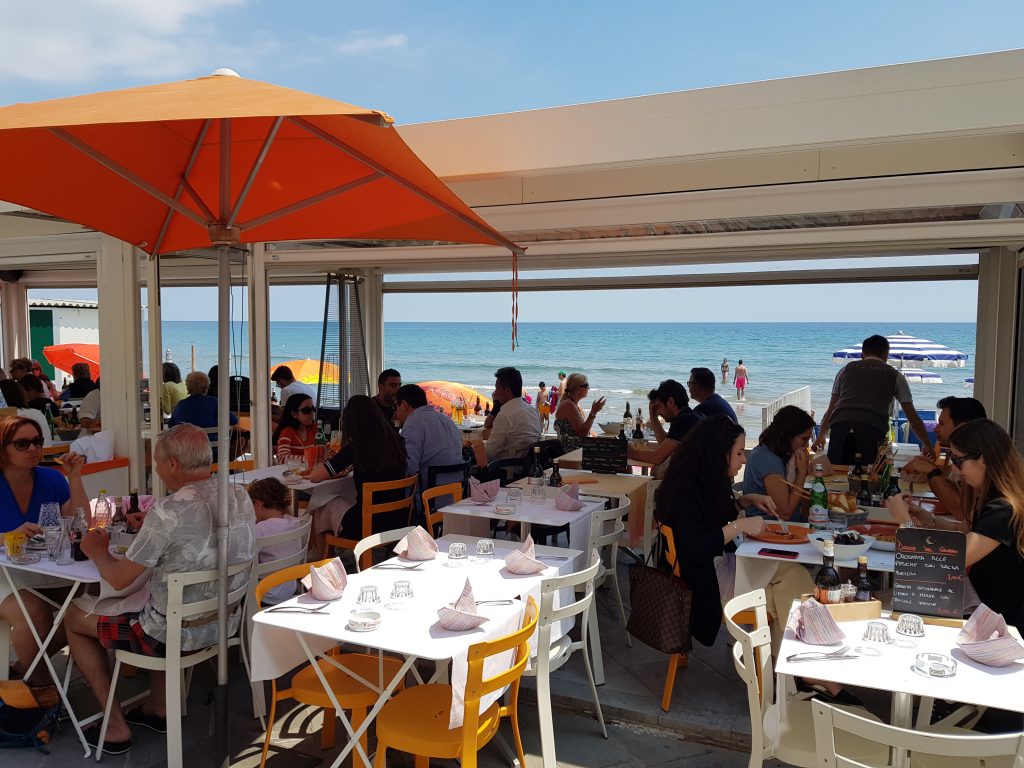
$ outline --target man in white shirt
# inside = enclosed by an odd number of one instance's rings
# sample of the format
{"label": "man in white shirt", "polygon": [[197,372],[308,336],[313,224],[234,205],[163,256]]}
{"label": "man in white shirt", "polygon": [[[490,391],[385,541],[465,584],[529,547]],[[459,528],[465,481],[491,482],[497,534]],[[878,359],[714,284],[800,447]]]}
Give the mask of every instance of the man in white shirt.
{"label": "man in white shirt", "polygon": [[486,444],[486,454],[489,462],[505,459],[524,458],[528,448],[540,439],[541,431],[540,419],[536,408],[523,401],[522,375],[515,367],[505,367],[496,371],[494,398],[501,406]]}
{"label": "man in white shirt", "polygon": [[273,371],[271,378],[275,385],[279,387],[281,391],[279,405],[272,405],[272,415],[280,416],[283,405],[287,402],[289,397],[295,394],[302,394],[316,401],[316,392],[311,385],[296,380],[290,366],[280,365]]}

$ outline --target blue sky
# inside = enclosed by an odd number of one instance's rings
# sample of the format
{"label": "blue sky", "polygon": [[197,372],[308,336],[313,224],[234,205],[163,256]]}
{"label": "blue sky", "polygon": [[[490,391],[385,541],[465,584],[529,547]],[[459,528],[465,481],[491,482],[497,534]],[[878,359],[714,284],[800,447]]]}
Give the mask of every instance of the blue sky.
{"label": "blue sky", "polygon": [[[1021,46],[1024,2],[880,2],[840,3],[524,2],[513,4],[434,2],[355,3],[334,1],[228,0],[49,0],[45,2],[8,4],[0,30],[0,103],[35,100],[202,75],[224,65],[252,77],[388,111],[401,123],[438,120],[853,68],[994,51]],[[423,319],[428,310],[435,319],[507,319],[507,303],[491,297],[455,297],[443,303],[451,317],[436,317],[437,297],[389,298],[388,320]],[[647,292],[653,304],[666,307],[665,320],[685,320],[698,292],[715,306],[749,304],[752,288],[694,291]],[[952,320],[974,320],[974,286],[952,283],[927,287],[930,304],[953,308],[941,314]],[[551,307],[585,310],[593,294],[546,294],[523,302],[527,320],[547,320]],[[791,305],[794,289],[757,289],[761,306]],[[905,307],[906,286],[877,287],[890,306]],[[305,308],[290,299],[273,312],[279,319],[299,319]],[[841,297],[840,287],[820,288],[818,298]],[[789,319],[789,309],[767,319]],[[167,306],[166,319],[175,319],[175,309]]]}

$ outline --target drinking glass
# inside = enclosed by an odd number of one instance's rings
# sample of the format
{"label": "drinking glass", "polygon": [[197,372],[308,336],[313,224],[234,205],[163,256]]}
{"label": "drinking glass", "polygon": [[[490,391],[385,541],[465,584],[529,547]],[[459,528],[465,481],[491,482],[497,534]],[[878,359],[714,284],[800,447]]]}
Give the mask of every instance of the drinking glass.
{"label": "drinking glass", "polygon": [[55,562],[59,559],[60,553],[61,538],[63,531],[63,527],[59,522],[55,525],[50,525],[43,527],[48,559]]}
{"label": "drinking glass", "polygon": [[508,504],[517,507],[521,505],[522,501],[522,491],[520,488],[510,487],[507,490],[507,495],[506,500]]}
{"label": "drinking glass", "polygon": [[23,556],[27,539],[27,535],[21,531],[11,531],[4,534],[4,541],[6,548],[7,556],[9,560],[14,560]]}
{"label": "drinking glass", "polygon": [[60,529],[60,538],[58,546],[58,555],[55,564],[63,566],[71,565],[75,562],[73,556],[70,537],[70,533],[71,519],[62,519]]}
{"label": "drinking glass", "polygon": [[546,490],[544,485],[531,485],[530,497],[532,502],[537,503],[545,503],[547,500]]}
{"label": "drinking glass", "polygon": [[483,562],[493,559],[494,555],[494,542],[490,539],[480,539],[476,545],[476,560]]}
{"label": "drinking glass", "polygon": [[460,567],[467,561],[467,551],[465,543],[457,542],[450,544],[448,552],[448,567]]}
{"label": "drinking glass", "polygon": [[409,580],[398,580],[394,582],[390,596],[390,602],[385,606],[392,610],[398,610],[404,608],[409,601],[413,598],[413,589]]}
{"label": "drinking glass", "polygon": [[879,621],[870,621],[866,627],[862,639],[868,641],[882,643],[891,643],[891,637],[886,623]]}
{"label": "drinking glass", "polygon": [[288,455],[285,460],[285,463],[289,471],[296,474],[305,468],[305,462],[302,456]]}
{"label": "drinking glass", "polygon": [[40,510],[38,522],[40,527],[45,528],[59,525],[61,521],[61,515],[60,504],[56,502],[45,502],[40,505]]}
{"label": "drinking glass", "polygon": [[360,588],[358,595],[357,602],[360,605],[368,605],[380,603],[380,598],[377,586],[373,585],[365,585]]}
{"label": "drinking glass", "polygon": [[923,619],[919,616],[912,614],[902,614],[897,622],[896,633],[914,637],[920,637],[925,635]]}

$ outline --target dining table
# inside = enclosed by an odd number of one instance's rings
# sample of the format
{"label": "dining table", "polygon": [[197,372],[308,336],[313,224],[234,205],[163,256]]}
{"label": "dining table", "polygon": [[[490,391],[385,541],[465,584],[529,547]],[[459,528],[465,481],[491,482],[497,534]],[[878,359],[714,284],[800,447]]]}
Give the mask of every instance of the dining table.
{"label": "dining table", "polygon": [[[256,681],[275,679],[308,661],[317,672],[350,739],[334,760],[332,768],[337,768],[353,750],[368,768],[371,764],[358,741],[407,674],[423,684],[451,679],[454,710],[462,704],[470,645],[498,638],[516,630],[521,622],[527,597],[538,600],[543,579],[571,573],[581,552],[551,547],[536,547],[536,558],[547,565],[540,573],[524,575],[510,573],[503,558],[519,544],[495,539],[493,557],[475,557],[477,537],[447,535],[437,540],[438,551],[433,558],[416,562],[395,557],[349,576],[340,599],[320,602],[307,593],[257,612],[253,619],[251,680]],[[400,670],[386,681],[382,663],[378,679],[364,681],[378,693],[377,701],[358,728],[354,728],[325,680],[317,660],[342,666],[329,652],[341,643],[404,657]],[[468,579],[480,614],[488,618],[479,628],[463,631],[451,631],[440,626],[438,610],[457,601]],[[347,624],[351,612],[369,607],[381,614],[380,627],[371,631],[357,631]],[[396,604],[388,600],[396,581],[408,581],[413,591],[413,598]],[[360,587],[376,586],[381,604],[359,605]],[[447,553],[453,543],[465,544],[469,556],[465,562],[451,563]],[[433,676],[424,681],[416,664],[421,660],[434,664]],[[552,628],[552,642],[565,635],[573,625],[571,620]]]}
{"label": "dining table", "polygon": [[[267,467],[236,471],[229,476],[229,483],[247,485],[259,479],[274,478],[280,481],[292,491],[310,495],[307,509],[316,509],[322,507],[335,498],[341,498],[347,502],[346,506],[350,507],[356,503],[356,490],[354,480],[351,474],[341,477],[329,479],[318,483],[314,483],[291,470],[287,465],[279,464]],[[295,502],[293,493],[293,507]]]}

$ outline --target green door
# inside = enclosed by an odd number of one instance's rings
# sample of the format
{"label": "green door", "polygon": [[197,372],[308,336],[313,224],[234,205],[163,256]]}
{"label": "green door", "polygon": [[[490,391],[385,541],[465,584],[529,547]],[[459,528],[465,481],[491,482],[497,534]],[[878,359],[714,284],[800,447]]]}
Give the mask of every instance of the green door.
{"label": "green door", "polygon": [[29,309],[30,321],[30,337],[32,358],[39,361],[41,365],[42,372],[52,380],[55,374],[53,366],[48,362],[43,353],[43,348],[54,344],[53,320],[53,311],[49,309]]}

